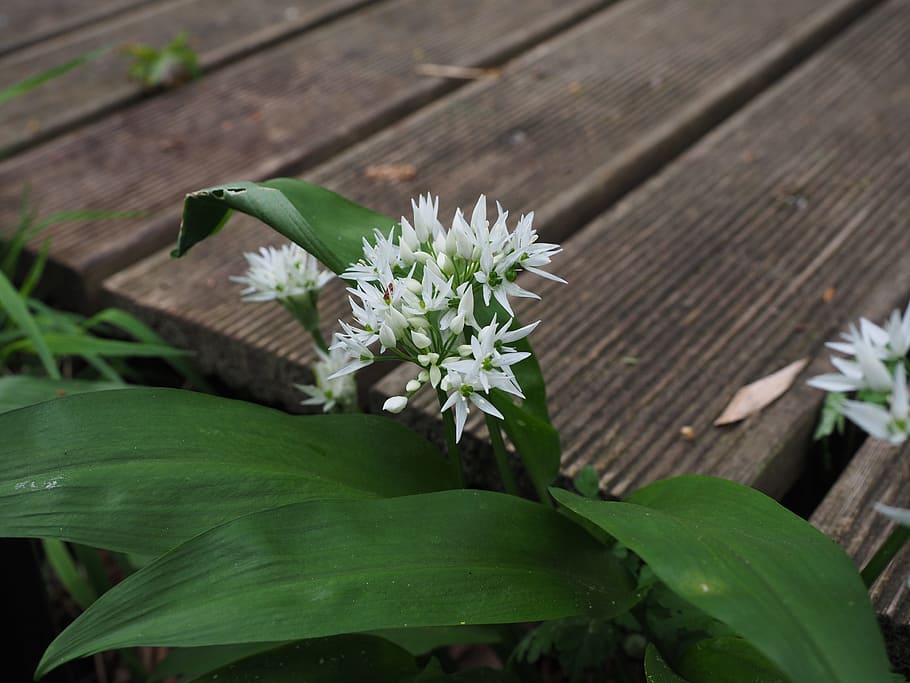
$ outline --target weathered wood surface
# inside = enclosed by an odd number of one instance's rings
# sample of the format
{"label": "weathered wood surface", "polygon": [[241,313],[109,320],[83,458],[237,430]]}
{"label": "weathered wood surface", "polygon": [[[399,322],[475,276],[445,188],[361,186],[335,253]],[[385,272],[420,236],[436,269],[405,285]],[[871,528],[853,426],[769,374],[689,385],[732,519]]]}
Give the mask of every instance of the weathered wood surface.
{"label": "weathered wood surface", "polygon": [[[522,320],[544,320],[532,339],[547,377],[554,421],[563,436],[563,468],[569,475],[585,464],[594,464],[607,491],[620,496],[654,479],[684,472],[708,473],[752,484],[781,496],[793,482],[800,465],[791,446],[803,429],[802,453],[822,394],[802,385],[806,374],[779,404],[742,424],[717,429],[711,425],[738,388],[799,359],[820,353],[822,343],[860,314],[881,317],[910,294],[910,193],[910,70],[905,39],[910,27],[910,1],[899,0],[883,6],[617,206],[568,241],[553,270],[565,274],[570,284],[534,283],[544,300],[518,307]],[[412,369],[395,371],[377,385],[380,396],[400,393]],[[426,395],[420,405],[434,418],[434,399]],[[681,428],[690,427],[694,439],[683,438]],[[833,300],[826,302],[827,289],[834,288]]]}
{"label": "weathered wood surface", "polygon": [[[543,208],[538,225],[549,239],[564,235],[683,147],[868,3],[779,0],[736,5],[718,0],[668,3],[657,0],[630,0],[610,8],[516,60],[496,80],[472,84],[305,175],[393,216],[407,210],[410,197],[429,189],[442,195],[443,211],[449,216],[457,204],[468,205],[483,191],[514,212]],[[113,303],[137,311],[175,342],[199,350],[202,365],[267,400],[299,401],[290,383],[304,379],[312,353],[289,317],[278,307],[243,304],[226,278],[243,270],[241,252],[277,240],[266,230],[237,218],[220,236],[195,248],[184,260],[174,262],[163,252],[106,282]],[[371,165],[405,162],[415,165],[415,177],[394,182],[370,182],[365,171]],[[329,333],[346,305],[339,284],[323,295],[323,318]],[[569,276],[587,266],[563,258]],[[189,187],[205,186],[199,177]]]}
{"label": "weathered wood surface", "polygon": [[71,276],[63,288],[72,293],[99,283],[101,278],[173,240],[184,193],[190,190],[240,178],[275,175],[291,165],[314,163],[458,85],[453,81],[419,76],[414,67],[423,62],[476,65],[496,64],[605,4],[600,0],[504,0],[500,2],[399,0],[374,6],[251,56],[195,82],[111,114],[103,120],[0,163],[0,223],[16,221],[23,184],[30,183],[33,201],[43,213],[84,208],[143,209],[152,215],[135,221],[78,223],[55,226],[46,233],[52,240],[51,271]]}
{"label": "weathered wood surface", "polygon": [[[869,439],[852,460],[811,518],[813,524],[841,544],[861,569],[895,527],[894,523],[874,510],[874,505],[879,502],[896,507],[910,508],[910,446],[897,448],[886,443]],[[905,546],[871,588],[871,598],[879,612],[902,624],[910,623],[910,603],[907,582],[910,577],[910,546]]]}
{"label": "weathered wood surface", "polygon": [[0,59],[0,83],[14,82],[25,75],[38,73],[107,45],[112,49],[105,55],[0,107],[0,156],[58,133],[81,122],[122,105],[143,94],[143,86],[129,79],[129,70],[132,59],[124,50],[126,45],[142,43],[162,48],[183,31],[190,35],[190,46],[198,53],[200,67],[207,69],[248,54],[255,49],[302,31],[363,5],[366,0],[316,0],[301,7],[282,0],[183,0],[179,2],[155,3],[53,41],[42,43]]}
{"label": "weathered wood surface", "polygon": [[37,2],[33,0],[4,0],[0,12],[0,56],[22,47],[87,25],[93,22],[150,2],[152,0],[60,0]]}

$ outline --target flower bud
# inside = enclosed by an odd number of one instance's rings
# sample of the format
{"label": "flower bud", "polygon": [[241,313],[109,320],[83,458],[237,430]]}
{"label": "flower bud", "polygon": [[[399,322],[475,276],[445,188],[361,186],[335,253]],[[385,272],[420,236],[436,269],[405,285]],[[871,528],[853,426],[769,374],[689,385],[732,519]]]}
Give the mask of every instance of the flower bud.
{"label": "flower bud", "polygon": [[428,336],[418,331],[414,330],[411,334],[412,341],[417,348],[424,349],[428,348],[431,345],[432,341]]}
{"label": "flower bud", "polygon": [[449,325],[449,329],[452,334],[457,335],[463,331],[465,323],[465,316],[459,313],[450,321]]}
{"label": "flower bud", "polygon": [[407,397],[398,395],[388,398],[383,405],[383,410],[395,414],[402,412],[406,406],[408,401]]}
{"label": "flower bud", "polygon": [[408,393],[412,394],[416,392],[421,388],[422,384],[419,380],[415,379],[411,379],[413,380],[408,381],[405,388]]}
{"label": "flower bud", "polygon": [[397,344],[397,338],[395,333],[391,326],[385,323],[383,323],[380,328],[379,333],[379,339],[384,348],[395,348]]}

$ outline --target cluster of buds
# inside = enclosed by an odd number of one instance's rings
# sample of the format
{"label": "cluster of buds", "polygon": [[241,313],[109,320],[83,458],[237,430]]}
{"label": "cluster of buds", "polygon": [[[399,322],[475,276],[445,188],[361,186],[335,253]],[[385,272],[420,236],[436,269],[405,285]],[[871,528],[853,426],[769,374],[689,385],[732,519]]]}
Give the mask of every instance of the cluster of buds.
{"label": "cluster of buds", "polygon": [[872,436],[896,444],[906,441],[910,433],[910,407],[907,378],[910,365],[908,354],[910,347],[910,304],[903,316],[895,309],[884,328],[863,318],[858,325],[852,325],[848,333],[842,335],[843,341],[828,343],[828,347],[852,358],[831,357],[832,362],[840,372],[818,376],[808,381],[811,386],[831,392],[856,392],[855,398],[841,401],[843,415]]}
{"label": "cluster of buds", "polygon": [[[400,226],[387,237],[377,232],[373,244],[364,239],[364,257],[341,275],[354,285],[348,289],[354,324],[342,322],[331,349],[345,353],[350,361],[333,378],[361,369],[380,359],[394,359],[414,363],[420,368],[401,394],[388,399],[383,408],[390,412],[401,412],[412,395],[427,384],[447,395],[440,410],[454,410],[457,441],[461,437],[470,404],[501,420],[503,416],[487,398],[493,388],[524,398],[511,366],[531,355],[511,346],[531,333],[537,323],[514,329],[511,297],[540,297],[516,284],[517,276],[525,270],[559,282],[564,281],[540,269],[561,249],[555,244],[538,243],[532,224],[533,214],[521,217],[513,233],[507,227],[508,214],[497,203],[498,217],[490,226],[485,196],[478,198],[469,222],[458,209],[448,231],[438,219],[438,203],[427,195],[412,203],[413,223],[402,216]],[[503,319],[485,314],[494,299],[503,308]],[[475,294],[483,300],[483,315],[475,299]]]}

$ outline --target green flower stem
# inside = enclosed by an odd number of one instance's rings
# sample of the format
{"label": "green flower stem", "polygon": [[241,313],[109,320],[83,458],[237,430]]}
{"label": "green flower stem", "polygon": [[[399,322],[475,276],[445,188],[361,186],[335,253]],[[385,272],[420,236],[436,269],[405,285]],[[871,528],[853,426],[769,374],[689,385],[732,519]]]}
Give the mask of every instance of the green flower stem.
{"label": "green flower stem", "polygon": [[[456,441],[454,419],[451,410],[442,413],[448,455],[451,463],[457,484],[459,488],[465,488],[465,483],[460,450]],[[437,389],[437,395],[441,409],[446,400],[445,394],[441,389]]]}
{"label": "green flower stem", "polygon": [[313,291],[299,297],[291,297],[280,300],[284,306],[300,323],[310,334],[316,346],[323,352],[328,354],[328,346],[322,334],[319,326],[318,299],[318,292]]}
{"label": "green flower stem", "polygon": [[513,495],[519,495],[518,487],[508,462],[508,456],[504,442],[502,437],[500,425],[497,418],[485,413],[486,422],[488,429],[499,473],[506,493]]}
{"label": "green flower stem", "polygon": [[898,525],[879,547],[876,552],[861,571],[861,575],[866,587],[869,589],[910,537],[910,527]]}

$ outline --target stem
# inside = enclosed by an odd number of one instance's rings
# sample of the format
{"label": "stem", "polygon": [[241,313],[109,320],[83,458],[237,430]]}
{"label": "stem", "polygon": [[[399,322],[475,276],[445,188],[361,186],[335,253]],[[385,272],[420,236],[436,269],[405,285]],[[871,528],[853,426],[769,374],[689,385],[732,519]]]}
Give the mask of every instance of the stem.
{"label": "stem", "polygon": [[316,326],[309,331],[317,347],[326,354],[330,353],[329,352],[328,346],[318,326]]}
{"label": "stem", "polygon": [[870,588],[900,549],[910,537],[910,527],[898,525],[891,532],[862,570],[861,575],[866,587]]}
{"label": "stem", "polygon": [[[454,476],[459,488],[465,488],[465,483],[460,450],[456,441],[454,418],[451,411],[443,411],[442,415],[449,459],[453,469]],[[441,389],[437,389],[437,395],[441,409],[446,400],[445,394]]]}
{"label": "stem", "polygon": [[317,347],[323,352],[328,354],[328,346],[319,327],[319,316],[317,304],[318,300],[318,293],[310,292],[300,297],[291,297],[281,300],[282,305],[287,309],[310,334]]}
{"label": "stem", "polygon": [[502,437],[500,425],[496,418],[488,414],[485,414],[486,421],[499,473],[506,493],[518,496],[519,492],[517,484],[508,462],[508,457],[504,442]]}

